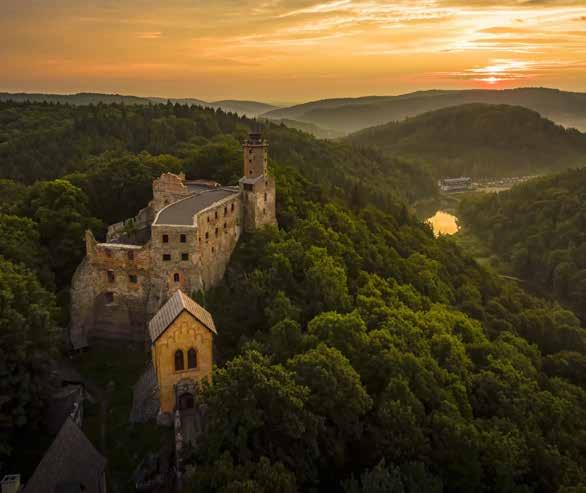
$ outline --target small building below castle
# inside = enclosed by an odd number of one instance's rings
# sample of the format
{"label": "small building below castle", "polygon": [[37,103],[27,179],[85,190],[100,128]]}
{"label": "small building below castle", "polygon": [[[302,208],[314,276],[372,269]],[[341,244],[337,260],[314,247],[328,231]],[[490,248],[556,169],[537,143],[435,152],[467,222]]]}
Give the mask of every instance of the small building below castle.
{"label": "small building below castle", "polygon": [[160,412],[164,414],[193,409],[195,404],[197,384],[203,380],[211,378],[213,357],[213,337],[217,334],[213,319],[210,313],[179,289],[157,313],[149,323],[149,331],[151,342],[152,362],[158,388]]}

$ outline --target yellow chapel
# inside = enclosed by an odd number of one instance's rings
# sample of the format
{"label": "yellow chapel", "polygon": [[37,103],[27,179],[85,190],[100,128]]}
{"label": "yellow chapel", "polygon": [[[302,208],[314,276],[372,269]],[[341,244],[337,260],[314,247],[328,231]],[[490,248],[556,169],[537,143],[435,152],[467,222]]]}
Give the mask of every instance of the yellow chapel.
{"label": "yellow chapel", "polygon": [[197,382],[211,378],[213,353],[213,337],[217,334],[213,319],[210,313],[179,289],[163,306],[151,320],[149,324],[149,334],[151,339],[152,361],[158,387],[161,413],[171,413],[177,410],[186,410],[194,407]]}

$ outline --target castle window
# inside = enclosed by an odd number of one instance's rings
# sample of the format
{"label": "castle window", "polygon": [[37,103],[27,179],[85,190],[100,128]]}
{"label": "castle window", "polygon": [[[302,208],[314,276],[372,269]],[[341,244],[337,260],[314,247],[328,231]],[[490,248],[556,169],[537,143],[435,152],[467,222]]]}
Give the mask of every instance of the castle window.
{"label": "castle window", "polygon": [[130,276],[129,274],[129,279],[130,283],[136,284],[138,281],[137,275],[135,275],[131,274]]}
{"label": "castle window", "polygon": [[107,257],[112,257],[112,253],[110,249],[106,249],[104,250],[105,252]]}
{"label": "castle window", "polygon": [[183,351],[178,349],[175,353],[174,357],[174,361],[175,371],[180,371],[184,370],[184,360]]}
{"label": "castle window", "polygon": [[265,215],[266,215],[266,209],[263,209],[262,214]]}
{"label": "castle window", "polygon": [[268,199],[268,195],[266,191],[264,194],[264,200],[266,203]]}
{"label": "castle window", "polygon": [[134,260],[134,252],[132,251],[128,251],[127,254],[128,260]]}
{"label": "castle window", "polygon": [[188,367],[189,369],[196,368],[197,366],[197,354],[194,348],[190,348],[192,349],[189,349],[187,358],[188,360]]}
{"label": "castle window", "polygon": [[250,169],[249,174],[252,175],[253,171],[251,170]]}
{"label": "castle window", "polygon": [[218,217],[218,213],[219,212],[215,211],[215,219],[219,218]]}
{"label": "castle window", "polygon": [[226,231],[227,228],[227,223],[225,222],[223,226]]}
{"label": "castle window", "polygon": [[113,270],[108,270],[107,273],[108,280],[110,283],[114,283],[115,281],[115,275]]}
{"label": "castle window", "polygon": [[186,235],[185,234],[181,234],[180,237],[180,242],[182,243],[186,243],[187,241]]}
{"label": "castle window", "polygon": [[162,257],[163,261],[170,261],[171,259],[171,254],[163,254]]}
{"label": "castle window", "polygon": [[164,243],[168,243],[169,242],[169,238],[167,234],[163,234],[162,238],[162,242]]}
{"label": "castle window", "polygon": [[112,292],[106,292],[105,294],[105,298],[107,303],[113,303],[114,301],[114,293]]}
{"label": "castle window", "polygon": [[253,189],[253,185],[251,184],[244,184],[244,189],[248,191],[252,191]]}
{"label": "castle window", "polygon": [[208,224],[210,222],[210,218],[208,215],[207,220]]}
{"label": "castle window", "polygon": [[215,247],[212,246],[212,253],[216,252],[215,251]]}
{"label": "castle window", "polygon": [[209,232],[206,232],[205,236],[206,242],[209,238]]}
{"label": "castle window", "polygon": [[215,229],[215,236],[218,237],[219,231],[217,227]]}
{"label": "castle window", "polygon": [[227,206],[225,207],[224,208],[224,216],[226,216],[228,212],[228,210]]}
{"label": "castle window", "polygon": [[234,203],[232,203],[231,206],[231,211],[233,212],[235,207]]}
{"label": "castle window", "polygon": [[184,261],[188,261],[189,259],[189,254],[187,253],[182,253],[181,256],[181,260]]}
{"label": "castle window", "polygon": [[180,275],[177,273],[175,273],[173,277],[174,282],[178,283],[179,281],[180,283]]}

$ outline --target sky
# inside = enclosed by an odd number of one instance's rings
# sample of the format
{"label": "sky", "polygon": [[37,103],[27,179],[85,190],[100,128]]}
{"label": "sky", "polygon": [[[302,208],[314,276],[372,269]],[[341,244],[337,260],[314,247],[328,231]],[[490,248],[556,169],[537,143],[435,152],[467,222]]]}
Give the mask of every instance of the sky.
{"label": "sky", "polygon": [[539,86],[586,92],[586,0],[260,0],[254,1],[234,0],[0,0],[0,91],[65,93],[98,92],[170,97],[192,97],[211,101],[221,99],[251,99],[277,103],[291,103],[325,98],[399,94],[421,89],[444,88],[498,88]]}

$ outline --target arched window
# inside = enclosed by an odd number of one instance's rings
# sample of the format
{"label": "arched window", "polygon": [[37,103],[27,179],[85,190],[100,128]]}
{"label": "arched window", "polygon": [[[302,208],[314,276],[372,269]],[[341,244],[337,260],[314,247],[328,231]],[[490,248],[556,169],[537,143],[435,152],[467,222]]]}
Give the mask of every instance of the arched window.
{"label": "arched window", "polygon": [[188,368],[196,368],[197,366],[197,354],[194,348],[190,348],[188,352],[188,358],[187,356],[188,362]]}
{"label": "arched window", "polygon": [[174,356],[175,362],[175,371],[180,371],[184,370],[184,360],[183,351],[178,349],[175,353],[175,358]]}
{"label": "arched window", "polygon": [[180,282],[180,275],[177,273],[175,273],[173,277],[175,283],[176,281],[176,283]]}

